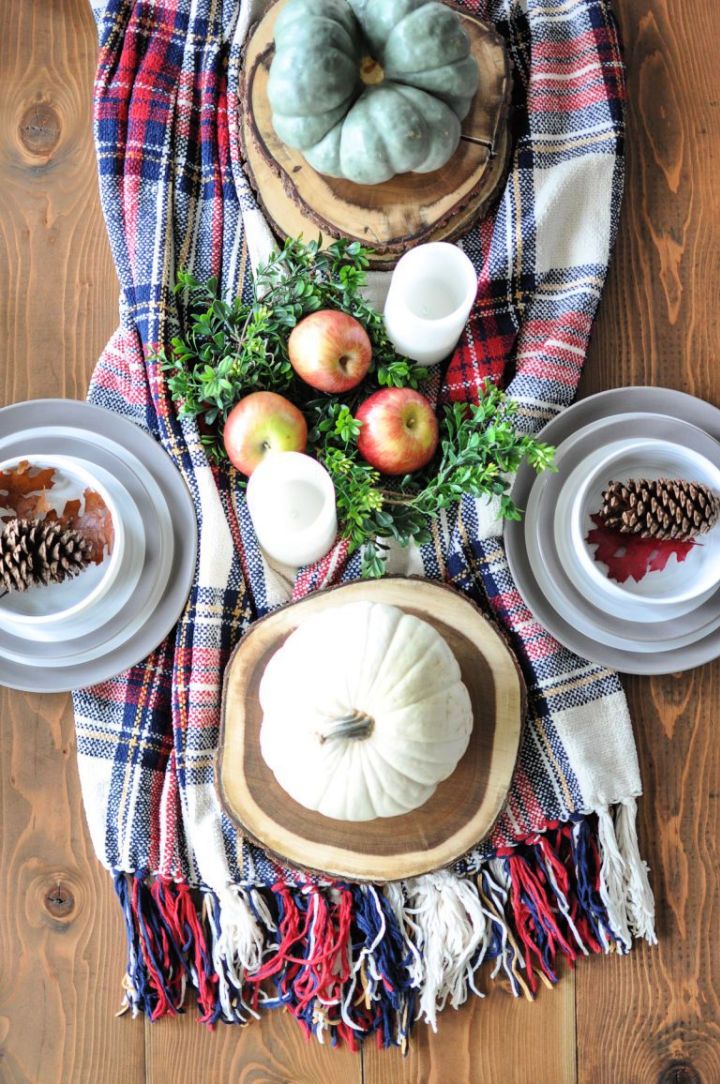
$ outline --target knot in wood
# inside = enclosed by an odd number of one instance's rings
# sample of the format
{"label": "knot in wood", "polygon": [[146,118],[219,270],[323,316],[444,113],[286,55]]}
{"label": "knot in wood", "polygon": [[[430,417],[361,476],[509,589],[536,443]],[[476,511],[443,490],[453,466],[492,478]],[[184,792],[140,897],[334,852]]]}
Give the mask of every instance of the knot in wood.
{"label": "knot in wood", "polygon": [[33,103],[25,109],[19,123],[19,135],[21,143],[28,153],[36,157],[46,157],[51,154],[59,142],[61,131],[61,123],[58,114],[50,103],[42,101]]}
{"label": "knot in wood", "polygon": [[662,1071],[658,1077],[657,1084],[703,1084],[702,1079],[699,1074],[692,1065],[685,1061],[675,1061]]}
{"label": "knot in wood", "polygon": [[72,912],[75,905],[75,900],[72,892],[68,886],[64,884],[61,880],[57,880],[52,886],[48,888],[45,894],[44,899],[45,906],[48,912],[55,918],[67,918]]}

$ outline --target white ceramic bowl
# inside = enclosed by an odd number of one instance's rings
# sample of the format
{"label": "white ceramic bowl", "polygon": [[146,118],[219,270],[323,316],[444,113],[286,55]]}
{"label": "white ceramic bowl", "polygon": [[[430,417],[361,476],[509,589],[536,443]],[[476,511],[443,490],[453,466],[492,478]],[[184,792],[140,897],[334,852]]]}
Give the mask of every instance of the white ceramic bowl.
{"label": "white ceramic bowl", "polygon": [[[111,515],[114,533],[112,552],[98,565],[92,564],[77,576],[60,583],[31,588],[23,592],[11,592],[0,599],[0,623],[23,631],[25,635],[37,634],[40,639],[47,639],[47,629],[54,628],[59,636],[74,621],[97,606],[114,584],[123,562],[126,540],[123,519],[113,497],[90,463],[69,457],[42,454],[17,457],[0,463],[0,471],[10,469],[26,459],[32,467],[51,467],[55,469],[54,486],[46,491],[46,498],[51,507],[61,512],[67,500],[81,498],[87,488],[100,494]],[[7,515],[11,512],[3,507],[0,495],[0,514]]]}
{"label": "white ceramic bowl", "polygon": [[578,590],[595,605],[620,617],[627,614],[628,607],[652,609],[696,603],[715,589],[720,582],[720,527],[716,527],[698,540],[682,563],[672,555],[664,571],[650,573],[638,582],[631,578],[621,584],[607,578],[604,565],[595,560],[593,548],[587,545],[585,538],[593,526],[590,516],[600,510],[603,491],[611,481],[625,481],[633,477],[649,478],[672,477],[698,480],[720,493],[720,470],[710,460],[681,445],[656,439],[627,439],[612,443],[585,458],[570,475],[560,493],[554,517],[555,544],[568,576]]}
{"label": "white ceramic bowl", "polygon": [[[611,623],[619,615],[606,613],[603,625],[593,619],[577,605],[573,598],[550,573],[543,549],[543,539],[537,530],[526,530],[526,542],[528,558],[539,587],[557,614],[581,634],[591,638],[595,642],[623,651],[651,654],[660,651],[676,650],[697,642],[720,627],[720,615],[716,613],[704,623],[688,631],[677,633],[672,620],[668,619],[656,624],[646,623],[647,628],[657,628],[660,623],[668,634],[661,639],[656,636],[641,638],[629,634],[620,621],[613,630]],[[528,518],[532,512],[537,517],[537,506],[541,496],[533,503],[532,492],[527,509]],[[635,617],[630,618],[630,607],[623,605],[622,617],[635,621]],[[598,599],[593,599],[592,606],[598,606]]]}
{"label": "white ceramic bowl", "polygon": [[[152,508],[153,522],[146,528],[139,505],[126,487],[114,473],[94,463],[91,467],[93,476],[113,497],[123,524],[125,540],[123,559],[113,584],[97,604],[63,621],[40,624],[29,630],[4,618],[0,621],[0,631],[13,637],[13,641],[4,640],[2,651],[5,657],[24,666],[37,664],[40,644],[42,665],[49,670],[64,668],[71,659],[72,665],[85,664],[113,650],[142,628],[159,604],[170,579],[176,552],[171,515],[161,490],[154,478],[133,455],[123,448],[123,464],[132,470],[144,491],[144,515]],[[131,601],[138,589],[144,599],[143,609],[137,611]],[[151,586],[147,576],[148,566],[155,574]],[[43,463],[49,457],[38,456]],[[98,444],[105,440],[98,436]]]}

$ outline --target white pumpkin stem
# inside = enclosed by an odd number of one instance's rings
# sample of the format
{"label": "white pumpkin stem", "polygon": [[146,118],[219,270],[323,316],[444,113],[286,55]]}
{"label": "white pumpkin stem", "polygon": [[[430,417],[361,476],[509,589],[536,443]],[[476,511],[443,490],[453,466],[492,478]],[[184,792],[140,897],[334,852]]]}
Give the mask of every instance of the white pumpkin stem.
{"label": "white pumpkin stem", "polygon": [[331,738],[353,738],[361,740],[368,737],[374,726],[374,719],[364,712],[356,711],[351,714],[334,720],[330,726],[320,733],[320,744]]}

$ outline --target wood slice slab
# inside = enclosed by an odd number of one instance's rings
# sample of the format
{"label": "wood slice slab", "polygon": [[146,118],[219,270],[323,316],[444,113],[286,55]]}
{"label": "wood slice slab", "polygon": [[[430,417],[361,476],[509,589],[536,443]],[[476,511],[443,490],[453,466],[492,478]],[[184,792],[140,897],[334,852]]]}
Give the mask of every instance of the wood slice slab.
{"label": "wood slice slab", "polygon": [[463,234],[488,210],[503,185],[509,160],[510,138],[508,119],[511,88],[510,62],[502,39],[491,25],[455,5],[479,66],[480,83],[468,116],[463,123],[461,140],[457,151],[445,166],[429,174],[406,173],[378,185],[361,185],[319,174],[306,162],[301,152],[286,146],[275,133],[267,93],[268,72],[274,53],[273,36],[275,20],[286,0],[277,0],[252,32],[245,55],[241,116],[242,149],[246,170],[270,225],[281,238],[302,235],[309,240],[321,231],[328,243],[339,236],[358,240],[374,249],[372,267],[391,268],[406,249],[422,242],[453,239]]}
{"label": "wood slice slab", "polygon": [[[382,882],[418,875],[450,864],[488,835],[504,804],[518,754],[525,704],[524,682],[514,657],[497,630],[471,601],[454,589],[425,580],[388,577],[377,581],[359,581],[316,594],[281,609],[255,623],[239,643],[228,664],[225,676],[222,725],[216,777],[219,797],[227,813],[243,832],[286,863],[337,877]],[[358,823],[331,819],[298,804],[281,788],[261,755],[259,737],[262,716],[257,693],[267,662],[304,618],[319,611],[360,600],[392,604],[427,621],[443,636],[455,654],[472,701],[474,724],[468,749],[452,775],[440,784],[426,804],[408,814]]]}

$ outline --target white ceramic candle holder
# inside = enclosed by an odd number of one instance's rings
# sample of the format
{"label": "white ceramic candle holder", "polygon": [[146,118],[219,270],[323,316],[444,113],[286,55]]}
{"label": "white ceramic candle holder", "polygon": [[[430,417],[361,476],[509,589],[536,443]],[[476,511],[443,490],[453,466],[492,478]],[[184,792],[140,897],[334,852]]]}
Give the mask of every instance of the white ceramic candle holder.
{"label": "white ceramic candle holder", "polygon": [[477,277],[473,264],[458,246],[444,242],[433,242],[413,248],[401,258],[393,273],[384,310],[385,327],[389,338],[397,352],[424,366],[435,364],[448,356],[457,344],[476,297]]}
{"label": "white ceramic candle holder", "polygon": [[330,475],[320,463],[305,454],[294,452],[269,453],[253,472],[248,482],[246,494],[247,504],[259,543],[269,558],[281,564],[296,567],[314,562],[324,557],[331,548],[337,536],[336,494]]}

